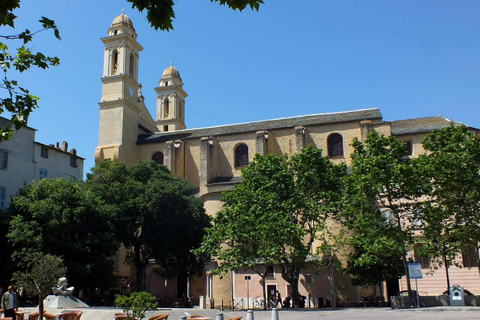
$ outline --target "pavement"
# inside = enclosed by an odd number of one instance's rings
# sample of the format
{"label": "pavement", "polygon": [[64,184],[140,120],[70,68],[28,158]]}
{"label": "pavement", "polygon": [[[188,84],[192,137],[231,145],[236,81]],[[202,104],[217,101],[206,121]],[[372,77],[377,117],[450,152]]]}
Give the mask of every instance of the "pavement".
{"label": "pavement", "polygon": [[[376,319],[406,319],[447,320],[480,319],[480,307],[433,307],[431,308],[409,309],[373,308],[351,308],[331,310],[327,309],[303,309],[299,310],[287,309],[278,310],[278,320],[303,320],[319,319],[323,320]],[[147,312],[147,318],[156,315],[164,313],[170,313],[169,320],[179,320],[186,315],[186,312],[193,315],[202,315],[212,319],[216,320],[218,314],[223,313],[224,320],[226,320],[231,317],[242,316],[242,320],[247,320],[247,311],[232,311],[228,310],[222,311],[213,309],[162,309],[155,312]],[[112,308],[87,308],[80,310],[84,311],[81,320],[114,320],[114,314],[123,310]],[[272,314],[272,310],[254,310],[252,320],[277,320]],[[38,310],[35,308],[22,308],[18,311],[25,311],[27,314]],[[45,311],[54,314],[60,313],[65,310],[59,309],[49,309]]]}

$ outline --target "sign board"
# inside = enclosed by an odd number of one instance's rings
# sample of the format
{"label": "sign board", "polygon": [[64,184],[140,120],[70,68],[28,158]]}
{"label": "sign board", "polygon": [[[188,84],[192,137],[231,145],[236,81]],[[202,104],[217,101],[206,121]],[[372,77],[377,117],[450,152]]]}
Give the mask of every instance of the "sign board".
{"label": "sign board", "polygon": [[251,280],[251,276],[245,276],[245,280]]}
{"label": "sign board", "polygon": [[408,267],[410,279],[422,279],[423,277],[421,266],[421,263],[408,263]]}

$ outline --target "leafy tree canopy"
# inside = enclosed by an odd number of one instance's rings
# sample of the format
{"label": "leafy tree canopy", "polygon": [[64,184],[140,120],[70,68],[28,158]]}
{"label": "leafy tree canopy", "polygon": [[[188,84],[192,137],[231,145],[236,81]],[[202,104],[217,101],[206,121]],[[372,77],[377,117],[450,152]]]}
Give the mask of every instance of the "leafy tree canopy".
{"label": "leafy tree canopy", "polygon": [[230,268],[251,268],[263,277],[262,265],[280,265],[283,278],[291,284],[294,304],[298,305],[298,282],[301,269],[305,267],[307,257],[316,255],[310,248],[316,240],[324,240],[328,233],[327,220],[330,214],[338,209],[341,192],[340,182],[347,169],[344,165],[335,165],[328,158],[322,156],[322,150],[317,150],[310,147],[291,157],[271,155],[262,156],[256,155],[252,163],[242,171],[243,181],[232,191],[224,194],[225,208],[216,215],[213,222],[213,227],[208,229],[200,252],[209,252],[221,262],[217,273],[224,272]]}
{"label": "leafy tree canopy", "polygon": [[[0,89],[4,90],[0,96],[0,114],[8,111],[11,115],[11,120],[16,129],[26,126],[28,116],[38,105],[39,98],[31,94],[29,90],[19,84],[19,82],[9,77],[8,72],[12,69],[21,73],[27,71],[32,67],[37,67],[43,69],[58,65],[60,60],[56,57],[49,57],[40,52],[34,52],[32,48],[25,46],[32,41],[35,34],[47,30],[53,30],[55,37],[61,40],[59,31],[53,21],[45,17],[41,17],[39,21],[41,25],[41,29],[33,32],[28,29],[20,33],[11,35],[0,35],[3,40],[0,44],[0,54],[1,68],[4,74],[0,84]],[[20,7],[20,0],[5,0],[0,6],[0,26],[8,26],[14,29],[16,16],[13,11]],[[6,128],[0,128],[0,141],[7,140],[11,137],[14,129],[7,126]],[[13,51],[9,47],[9,43],[18,42],[24,43]]]}
{"label": "leafy tree canopy", "polygon": [[8,237],[14,248],[13,259],[18,265],[20,270],[27,269],[29,264],[32,260],[32,255],[40,253],[54,255],[62,258],[68,270],[67,276],[70,282],[78,288],[111,287],[113,279],[113,263],[111,256],[115,254],[120,244],[116,239],[112,223],[113,218],[112,214],[94,194],[88,190],[83,182],[74,182],[63,179],[43,179],[28,185],[13,197],[10,209],[12,216]]}
{"label": "leafy tree canopy", "polygon": [[427,152],[419,157],[419,161],[426,179],[430,182],[429,198],[421,207],[423,228],[425,243],[423,249],[424,255],[432,257],[434,267],[455,260],[455,256],[462,252],[470,253],[472,257],[478,257],[477,247],[471,245],[480,243],[480,140],[469,128],[463,125],[453,125],[430,133],[425,138],[422,145]]}
{"label": "leafy tree canopy", "polygon": [[57,279],[66,275],[66,269],[63,265],[63,261],[58,257],[48,254],[44,254],[39,252],[35,252],[31,256],[25,271],[18,271],[14,273],[13,280],[17,287],[21,287],[25,290],[27,295],[37,295],[39,302],[39,314],[42,319],[44,308],[43,301],[48,295],[52,293],[52,289],[57,283]]}
{"label": "leafy tree canopy", "polygon": [[151,161],[147,162],[141,161],[127,168],[124,164],[107,160],[97,164],[87,176],[87,184],[91,190],[102,197],[115,213],[117,236],[126,247],[133,248],[133,259],[137,272],[137,285],[136,290],[140,290],[143,277],[143,271],[150,258],[155,259],[157,264],[156,271],[167,278],[185,274],[193,275],[203,269],[203,261],[192,254],[191,250],[200,245],[204,228],[210,225],[210,221],[203,208],[203,201],[196,196],[197,190],[191,183],[186,180],[171,174],[166,167]]}
{"label": "leafy tree canopy", "polygon": [[[405,143],[392,136],[385,136],[373,130],[363,142],[356,138],[352,144],[354,151],[351,156],[351,173],[345,180],[346,195],[345,206],[342,216],[345,225],[351,229],[353,233],[349,240],[354,249],[349,262],[350,270],[364,278],[360,281],[366,283],[374,281],[368,277],[364,277],[370,270],[381,267],[381,271],[377,276],[393,278],[401,276],[402,272],[399,272],[396,259],[401,256],[404,272],[407,276],[407,284],[410,291],[407,258],[407,253],[414,243],[413,232],[417,227],[418,216],[415,209],[415,203],[419,201],[425,189],[425,181],[419,178],[418,167],[409,159]],[[383,269],[379,261],[385,261],[392,258],[396,260],[389,265],[386,264]],[[371,238],[363,239],[366,234]],[[358,270],[363,267],[363,271]]]}
{"label": "leafy tree canopy", "polygon": [[[126,0],[132,4],[132,8],[137,8],[140,12],[147,11],[147,19],[153,28],[167,31],[173,29],[173,19],[175,19],[175,14],[173,8],[175,4],[174,0]],[[242,11],[248,7],[249,7],[253,10],[259,10],[260,5],[263,4],[263,0],[209,0],[212,2],[216,2],[220,5],[224,5],[234,10]]]}

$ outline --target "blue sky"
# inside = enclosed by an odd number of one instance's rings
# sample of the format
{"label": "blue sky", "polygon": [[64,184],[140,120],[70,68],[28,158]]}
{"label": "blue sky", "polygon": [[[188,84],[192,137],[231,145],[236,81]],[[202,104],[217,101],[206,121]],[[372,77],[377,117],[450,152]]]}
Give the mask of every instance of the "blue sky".
{"label": "blue sky", "polygon": [[[175,0],[176,18],[173,32],[154,31],[145,19],[146,13],[140,13],[123,0],[86,0],[80,1],[22,0],[16,23],[18,32],[27,27],[33,31],[40,25],[36,22],[42,15],[55,20],[62,37],[60,42],[49,32],[40,33],[33,42],[34,49],[61,58],[61,66],[46,70],[30,71],[17,77],[35,95],[41,97],[40,108],[32,114],[28,124],[37,130],[37,141],[47,144],[68,141],[70,148],[76,148],[79,155],[86,158],[85,172],[89,172],[94,163],[94,151],[98,142],[99,103],[102,89],[103,45],[99,38],[106,36],[113,19],[123,11],[132,19],[141,45],[139,77],[149,111],[155,115],[155,90],[163,71],[172,62],[181,74],[188,97],[186,101],[186,122],[188,128],[194,128],[317,113],[343,111],[367,108],[380,108],[385,121],[440,115],[480,129],[480,0],[389,1],[385,0],[345,1],[302,0],[266,0],[259,12],[246,11],[239,13],[206,0]],[[4,27],[0,34],[10,34],[15,32]]]}

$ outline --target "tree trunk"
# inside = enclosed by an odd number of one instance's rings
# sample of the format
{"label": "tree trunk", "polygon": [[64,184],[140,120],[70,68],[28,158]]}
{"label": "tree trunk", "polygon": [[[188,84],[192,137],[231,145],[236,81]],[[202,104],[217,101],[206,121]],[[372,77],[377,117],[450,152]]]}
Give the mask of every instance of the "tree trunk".
{"label": "tree trunk", "polygon": [[43,300],[41,294],[38,295],[39,303],[39,319],[43,319],[44,307]]}
{"label": "tree trunk", "polygon": [[299,286],[298,284],[299,282],[299,276],[300,270],[297,266],[291,265],[291,269],[289,270],[284,270],[285,266],[282,266],[282,278],[290,284],[292,291],[292,301],[291,299],[292,304],[292,308],[298,308],[300,305],[299,297],[300,298],[298,290]]}
{"label": "tree trunk", "polygon": [[263,308],[265,311],[267,308],[267,300],[266,283],[266,274],[265,272],[262,276],[262,280],[263,296],[264,305]]}
{"label": "tree trunk", "polygon": [[143,266],[141,254],[140,249],[141,251],[140,245],[135,245],[133,246],[134,250],[136,273],[136,283],[135,292],[139,292],[142,291],[143,278],[144,274],[144,266]]}

